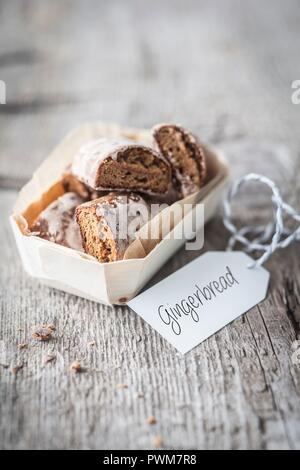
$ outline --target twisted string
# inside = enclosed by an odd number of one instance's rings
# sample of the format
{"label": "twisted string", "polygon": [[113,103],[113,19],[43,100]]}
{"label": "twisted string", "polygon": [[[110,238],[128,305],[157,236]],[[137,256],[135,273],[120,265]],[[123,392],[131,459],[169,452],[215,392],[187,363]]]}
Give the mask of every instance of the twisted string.
{"label": "twisted string", "polygon": [[[294,230],[290,230],[284,227],[284,214],[288,215],[300,224],[300,215],[289,205],[283,201],[279,190],[275,183],[267,177],[257,174],[251,173],[239,179],[232,185],[224,202],[224,216],[223,221],[225,226],[231,234],[228,244],[227,251],[233,250],[236,243],[238,242],[242,244],[244,249],[247,253],[251,253],[255,251],[263,251],[261,257],[248,267],[253,268],[264,264],[276,250],[288,247],[294,241],[300,240],[300,226]],[[238,229],[233,222],[232,217],[232,201],[242,186],[249,181],[259,182],[268,186],[272,192],[272,201],[275,208],[274,220],[266,225],[252,226],[251,225]],[[251,235],[255,238],[251,241],[246,235]],[[271,239],[270,243],[267,242]]]}

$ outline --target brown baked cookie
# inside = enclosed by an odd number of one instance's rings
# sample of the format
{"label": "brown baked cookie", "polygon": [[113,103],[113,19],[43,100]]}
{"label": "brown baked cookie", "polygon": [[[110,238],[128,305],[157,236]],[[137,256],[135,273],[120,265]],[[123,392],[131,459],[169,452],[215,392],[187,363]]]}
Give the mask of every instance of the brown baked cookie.
{"label": "brown baked cookie", "polygon": [[134,241],[136,233],[149,219],[149,209],[148,205],[141,196],[133,193],[119,193],[113,192],[101,198],[82,204],[76,208],[76,219],[81,231],[82,239],[85,252],[95,257],[101,262],[109,262],[123,259],[124,253],[131,242]]}
{"label": "brown baked cookie", "polygon": [[156,145],[158,149],[166,159],[170,162],[172,169],[172,174],[175,187],[176,187],[183,198],[199,190],[203,183],[206,174],[205,155],[203,150],[193,135],[178,125],[170,124],[160,124],[153,127],[152,134]]}
{"label": "brown baked cookie", "polygon": [[75,156],[72,165],[72,172],[79,180],[95,190],[124,190],[135,191],[150,194],[163,194],[167,193],[171,179],[171,169],[167,161],[158,153],[153,149],[144,145],[139,144],[128,141],[118,141],[102,138],[97,140],[92,141],[80,148],[79,152]]}
{"label": "brown baked cookie", "polygon": [[73,192],[80,196],[81,198],[86,200],[90,199],[90,191],[88,187],[83,183],[76,178],[71,172],[69,166],[64,173],[62,179],[62,181],[64,188],[66,192]]}
{"label": "brown baked cookie", "polygon": [[48,240],[76,250],[83,251],[82,242],[79,228],[74,216],[76,207],[82,203],[83,199],[73,192],[68,192],[50,204],[47,208],[42,211],[31,227],[32,234]]}
{"label": "brown baked cookie", "polygon": [[95,199],[106,193],[104,192],[101,193],[90,188],[85,184],[83,182],[79,181],[77,177],[71,173],[71,166],[66,168],[66,169],[63,175],[62,180],[63,185],[66,192],[74,192],[84,200],[88,200]]}

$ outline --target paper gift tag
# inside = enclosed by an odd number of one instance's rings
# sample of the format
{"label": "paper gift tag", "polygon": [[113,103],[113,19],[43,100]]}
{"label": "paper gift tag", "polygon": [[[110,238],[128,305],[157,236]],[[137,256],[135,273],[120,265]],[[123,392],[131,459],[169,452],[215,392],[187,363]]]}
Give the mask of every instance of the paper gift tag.
{"label": "paper gift tag", "polygon": [[208,252],[198,258],[131,300],[128,305],[183,354],[187,352],[264,299],[266,295],[269,281],[269,273],[262,267],[248,269],[254,260],[242,252]]}

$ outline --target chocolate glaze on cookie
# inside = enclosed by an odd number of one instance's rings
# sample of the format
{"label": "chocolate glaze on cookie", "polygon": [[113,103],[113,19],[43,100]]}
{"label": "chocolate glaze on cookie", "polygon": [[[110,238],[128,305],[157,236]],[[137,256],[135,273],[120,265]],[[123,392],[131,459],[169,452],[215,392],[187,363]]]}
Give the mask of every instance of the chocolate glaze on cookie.
{"label": "chocolate glaze on cookie", "polygon": [[32,234],[42,238],[76,250],[83,251],[82,242],[79,227],[74,216],[76,207],[82,203],[83,199],[73,192],[68,192],[53,202],[44,210],[40,214],[31,227]]}
{"label": "chocolate glaze on cookie", "polygon": [[95,190],[121,190],[135,191],[150,194],[166,194],[168,190],[171,179],[171,169],[169,164],[160,154],[150,147],[125,140],[114,140],[102,138],[90,142],[83,146],[75,156],[72,165],[71,171],[79,180]]}
{"label": "chocolate glaze on cookie", "polygon": [[206,174],[205,155],[203,150],[193,135],[180,126],[172,124],[160,124],[153,127],[152,132],[155,145],[162,154],[171,164],[173,181],[174,185],[183,198],[199,190],[203,183]]}
{"label": "chocolate glaze on cookie", "polygon": [[109,262],[123,259],[124,253],[131,242],[135,239],[136,233],[149,219],[149,206],[140,195],[132,193],[119,193],[113,192],[103,197],[83,204],[77,207],[76,212],[76,219],[80,228],[84,248],[85,252],[95,257],[101,262]]}

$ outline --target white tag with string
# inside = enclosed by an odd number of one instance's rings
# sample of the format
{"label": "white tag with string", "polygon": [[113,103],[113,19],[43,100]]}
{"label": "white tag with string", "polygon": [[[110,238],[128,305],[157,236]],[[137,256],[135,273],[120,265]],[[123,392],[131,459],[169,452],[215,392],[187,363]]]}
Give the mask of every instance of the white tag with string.
{"label": "white tag with string", "polygon": [[[266,297],[269,280],[269,273],[261,266],[272,254],[276,250],[287,246],[294,241],[300,239],[300,227],[293,232],[288,232],[283,225],[283,212],[300,222],[300,217],[290,206],[283,202],[277,187],[271,180],[260,175],[250,174],[242,178],[233,185],[224,204],[224,224],[231,233],[227,252],[209,252],[201,256],[152,287],[130,301],[128,305],[183,354],[187,352],[229,323],[262,301]],[[276,221],[264,227],[245,227],[239,230],[235,226],[231,219],[231,201],[243,183],[249,181],[256,181],[267,185],[272,191],[273,195],[272,200],[276,209]],[[256,262],[242,251],[235,252],[231,251],[236,242],[242,243],[246,252],[263,251],[262,255]],[[257,237],[251,241],[245,236],[251,233]],[[267,244],[268,240],[274,231],[271,242]]]}
{"label": "white tag with string", "polygon": [[201,256],[133,299],[127,304],[183,354],[197,345],[264,299],[266,295],[269,278],[269,274],[264,268],[260,267],[249,269],[249,264],[253,260],[243,252],[209,252]]}

